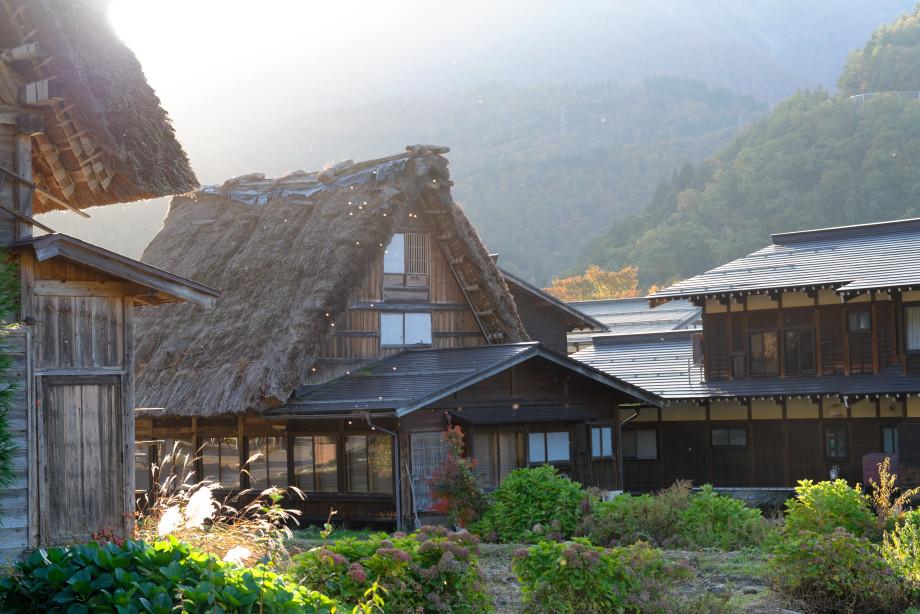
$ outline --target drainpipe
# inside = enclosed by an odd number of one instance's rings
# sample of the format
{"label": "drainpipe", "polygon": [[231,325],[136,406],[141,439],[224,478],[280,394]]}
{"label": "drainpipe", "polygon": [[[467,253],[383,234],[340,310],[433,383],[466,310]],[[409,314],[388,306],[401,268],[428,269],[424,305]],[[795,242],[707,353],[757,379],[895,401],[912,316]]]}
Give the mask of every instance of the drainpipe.
{"label": "drainpipe", "polygon": [[401,500],[402,496],[401,485],[401,477],[399,445],[399,435],[380,426],[374,425],[371,421],[371,416],[368,412],[365,416],[367,424],[374,430],[379,430],[393,437],[394,444],[394,461],[395,483],[396,496],[395,501],[397,520],[397,530],[401,531],[403,527],[403,523],[401,511]]}

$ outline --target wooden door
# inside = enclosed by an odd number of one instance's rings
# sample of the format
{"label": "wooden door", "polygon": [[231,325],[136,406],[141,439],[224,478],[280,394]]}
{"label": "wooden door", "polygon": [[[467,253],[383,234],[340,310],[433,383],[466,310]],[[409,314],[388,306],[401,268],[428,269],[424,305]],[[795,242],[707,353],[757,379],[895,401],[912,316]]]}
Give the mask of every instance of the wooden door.
{"label": "wooden door", "polygon": [[40,378],[41,399],[38,413],[39,525],[39,544],[49,545],[87,538],[102,527],[121,534],[125,525],[124,456],[122,451],[124,434],[120,375],[105,376],[48,376]]}

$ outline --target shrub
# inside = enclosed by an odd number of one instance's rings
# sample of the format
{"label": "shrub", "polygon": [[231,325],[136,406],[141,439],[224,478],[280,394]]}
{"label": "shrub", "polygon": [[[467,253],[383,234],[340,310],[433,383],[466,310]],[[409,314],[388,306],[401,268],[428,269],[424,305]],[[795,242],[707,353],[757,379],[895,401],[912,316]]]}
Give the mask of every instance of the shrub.
{"label": "shrub", "polygon": [[849,487],[844,480],[826,481],[815,484],[810,480],[801,480],[796,488],[796,496],[786,501],[787,507],[784,530],[787,535],[795,536],[801,531],[810,531],[822,533],[832,533],[839,527],[856,536],[877,539],[880,535],[876,518],[870,511],[867,497],[860,490]]}
{"label": "shrub", "polygon": [[540,467],[513,470],[502,482],[501,486],[492,493],[491,504],[480,522],[471,527],[472,531],[484,536],[491,541],[495,540],[503,542],[533,541],[542,537],[559,541],[573,535],[584,513],[590,509],[591,499],[579,484],[559,475],[556,469],[548,464]]}
{"label": "shrub", "polygon": [[901,521],[895,529],[885,533],[881,547],[882,556],[893,569],[915,587],[920,587],[920,510],[913,510],[902,515]]}
{"label": "shrub", "polygon": [[329,595],[349,605],[358,604],[366,591],[376,583],[386,591],[384,611],[389,613],[449,611],[461,614],[491,612],[491,605],[482,585],[483,578],[478,565],[478,539],[466,532],[452,533],[441,527],[426,526],[416,533],[409,535],[397,533],[390,538],[384,533],[372,535],[367,540],[345,539],[295,556],[288,572],[305,584],[320,588]]}
{"label": "shrub", "polygon": [[691,489],[688,481],[678,481],[670,487],[654,496],[646,495],[637,496],[619,495],[609,502],[599,502],[592,506],[590,514],[584,517],[578,530],[579,534],[590,538],[593,543],[611,546],[645,541],[659,547],[678,547],[686,545],[686,540],[677,534],[680,512],[689,507]]}
{"label": "shrub", "polygon": [[893,528],[895,520],[909,504],[912,498],[920,493],[920,486],[898,494],[899,489],[895,484],[897,476],[890,473],[890,458],[886,457],[883,462],[878,464],[879,484],[871,478],[869,480],[871,487],[870,501],[881,523],[885,524],[889,529]]}
{"label": "shrub", "polygon": [[727,496],[721,496],[708,484],[702,487],[700,492],[691,497],[688,508],[678,512],[680,534],[694,546],[702,548],[717,548],[723,550],[733,550],[745,547],[760,546],[772,533],[771,527],[765,522],[759,510],[748,506],[743,501]]}
{"label": "shrub", "polygon": [[908,604],[909,593],[905,584],[880,555],[877,548],[865,538],[856,536],[839,527],[830,533],[807,531],[789,535],[774,549],[774,556],[768,565],[768,578],[773,590],[804,605],[804,610],[825,612],[901,612]]}
{"label": "shrub", "polygon": [[525,604],[530,604],[530,611],[562,613],[651,612],[669,612],[667,601],[654,601],[652,596],[662,596],[666,591],[666,583],[675,583],[690,577],[692,573],[686,564],[672,565],[665,561],[659,551],[650,549],[647,544],[641,543],[612,549],[594,548],[585,537],[563,543],[542,541],[525,550],[515,552],[513,567],[520,581]]}
{"label": "shrub", "polygon": [[330,613],[339,606],[337,601],[262,568],[246,569],[222,561],[172,539],[151,545],[141,542],[127,541],[120,546],[113,543],[84,545],[36,551],[25,561],[16,564],[14,573],[0,581],[0,610],[33,613],[50,611],[67,612],[147,612],[153,613],[223,611],[229,612]]}
{"label": "shrub", "polygon": [[436,468],[429,482],[431,496],[434,502],[429,510],[442,514],[446,514],[452,523],[463,527],[479,519],[487,507],[486,500],[472,470],[476,465],[476,460],[463,457],[463,438],[460,426],[448,428],[441,436],[448,443],[449,449],[446,459]]}

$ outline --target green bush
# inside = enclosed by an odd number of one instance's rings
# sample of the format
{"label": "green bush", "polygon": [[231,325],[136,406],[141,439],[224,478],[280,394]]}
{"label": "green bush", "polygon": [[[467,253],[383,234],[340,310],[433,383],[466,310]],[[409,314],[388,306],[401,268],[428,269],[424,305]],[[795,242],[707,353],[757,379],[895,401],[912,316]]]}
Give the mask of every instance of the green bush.
{"label": "green bush", "polygon": [[727,496],[721,496],[708,484],[702,487],[700,492],[691,497],[687,509],[678,511],[679,522],[678,529],[680,533],[692,546],[700,548],[716,548],[722,550],[735,550],[739,548],[761,546],[775,532],[763,518],[759,510],[748,506],[741,500]]}
{"label": "green bush", "polygon": [[692,573],[687,563],[671,564],[664,560],[660,551],[651,549],[644,543],[610,549],[595,547],[585,538],[563,543],[542,541],[528,549],[515,552],[513,567],[519,579],[525,604],[529,604],[528,611],[588,614],[614,612],[670,612],[668,603],[664,598],[667,587],[691,577]]}
{"label": "green bush", "polygon": [[478,539],[466,532],[452,534],[442,527],[427,526],[413,534],[394,533],[389,539],[386,533],[373,534],[365,540],[346,539],[294,556],[288,572],[302,583],[317,588],[350,606],[359,604],[365,593],[376,581],[386,592],[384,611],[390,613],[430,612],[447,611],[460,614],[492,612],[491,604],[482,587],[483,577],[478,565]]}
{"label": "green bush", "polygon": [[810,531],[822,533],[832,533],[839,527],[856,536],[877,540],[880,536],[879,526],[875,516],[870,511],[868,499],[860,490],[850,488],[844,480],[826,481],[815,484],[810,480],[801,480],[796,488],[796,496],[786,501],[785,533],[793,537],[801,531]]}
{"label": "green bush", "polygon": [[14,573],[0,581],[0,611],[28,613],[51,612],[83,613],[93,612],[166,614],[173,612],[215,612],[331,613],[335,607],[342,611],[337,601],[264,569],[246,569],[219,560],[172,539],[150,545],[143,542],[126,541],[120,546],[113,543],[84,545],[36,551],[26,560],[16,564]]}
{"label": "green bush", "polygon": [[886,533],[881,546],[882,556],[895,572],[916,587],[920,587],[920,510],[913,510],[902,515],[896,528]]}
{"label": "green bush", "polygon": [[906,584],[885,561],[876,547],[865,538],[856,536],[839,527],[831,533],[808,531],[790,534],[774,548],[774,556],[768,565],[768,576],[771,588],[786,597],[802,604],[802,609],[819,612],[901,612],[907,607],[910,594]]}
{"label": "green bush", "polygon": [[551,539],[560,541],[573,535],[585,512],[590,509],[591,499],[578,483],[560,475],[553,466],[545,465],[535,468],[517,469],[509,474],[492,494],[491,504],[480,522],[469,529],[490,541],[511,542],[530,542],[540,539]]}

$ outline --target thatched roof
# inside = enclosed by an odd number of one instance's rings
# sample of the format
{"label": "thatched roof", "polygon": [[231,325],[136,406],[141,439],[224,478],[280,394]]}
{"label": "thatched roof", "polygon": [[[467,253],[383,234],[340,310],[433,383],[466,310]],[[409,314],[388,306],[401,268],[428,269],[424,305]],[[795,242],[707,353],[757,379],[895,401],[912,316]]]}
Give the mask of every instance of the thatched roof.
{"label": "thatched roof", "polygon": [[316,173],[297,172],[274,180],[257,174],[229,180],[221,186],[174,198],[163,227],[142,256],[143,261],[223,291],[216,308],[209,311],[181,306],[142,310],[137,317],[137,406],[161,407],[171,414],[203,416],[261,410],[283,403],[307,376],[324,342],[390,241],[394,231],[415,205],[423,211],[463,286],[490,340],[507,343],[528,340],[507,288],[467,217],[452,200],[444,148],[420,147],[401,155]]}
{"label": "thatched roof", "polygon": [[[106,3],[102,0],[3,0],[0,4],[0,51],[38,43],[36,57],[0,60],[0,105],[28,108],[44,116],[44,129],[32,135],[34,181],[41,187],[79,208],[136,200],[185,192],[199,185],[155,92],[147,83],[138,60],[113,31],[106,17]],[[22,99],[27,85],[49,79],[47,100],[35,103]],[[62,208],[37,192],[34,205],[35,214]]]}

